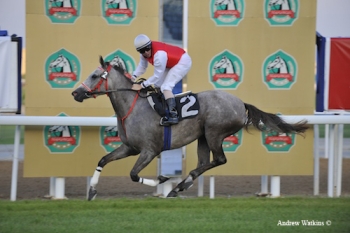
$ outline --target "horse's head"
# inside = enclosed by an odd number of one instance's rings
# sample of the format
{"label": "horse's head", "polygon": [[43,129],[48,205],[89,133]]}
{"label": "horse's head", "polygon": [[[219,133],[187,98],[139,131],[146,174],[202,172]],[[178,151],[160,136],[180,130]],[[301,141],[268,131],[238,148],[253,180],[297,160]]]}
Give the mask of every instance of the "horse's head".
{"label": "horse's head", "polygon": [[228,0],[216,0],[215,3],[216,6],[223,5],[227,5],[228,3],[227,4]]}
{"label": "horse's head", "polygon": [[283,3],[283,0],[269,0],[269,6],[280,5]]}
{"label": "horse's head", "polygon": [[[88,77],[77,89],[72,92],[75,100],[82,103],[84,99],[87,99],[92,97],[96,98],[96,96],[106,94],[113,91],[117,91],[117,85],[123,87],[127,88],[131,88],[132,81],[125,77],[124,72],[125,72],[121,67],[115,66],[113,67],[109,62],[105,62],[100,55],[100,64],[101,66],[91,73]],[[121,84],[126,82],[128,80],[125,85]]]}
{"label": "horse's head", "polygon": [[117,1],[115,0],[106,0],[106,3],[107,5],[117,3]]}
{"label": "horse's head", "polygon": [[226,68],[228,64],[228,60],[226,56],[223,56],[220,60],[220,61],[215,64],[213,68],[215,69]]}
{"label": "horse's head", "polygon": [[110,61],[110,65],[115,66],[117,66],[122,67],[125,71],[126,69],[126,67],[124,62],[122,58],[117,55]]}
{"label": "horse's head", "polygon": [[280,56],[276,56],[276,57],[267,67],[267,69],[270,69],[281,68],[281,66],[283,63],[283,61],[281,57]]}
{"label": "horse's head", "polygon": [[59,55],[54,61],[50,63],[49,68],[59,67],[63,67],[67,61],[67,60],[63,55]]}

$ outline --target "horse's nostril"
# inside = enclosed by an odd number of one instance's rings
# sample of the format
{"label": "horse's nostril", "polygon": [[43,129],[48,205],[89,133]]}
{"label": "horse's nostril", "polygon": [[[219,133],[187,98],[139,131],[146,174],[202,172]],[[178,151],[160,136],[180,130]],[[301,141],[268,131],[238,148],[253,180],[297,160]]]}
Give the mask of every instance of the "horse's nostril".
{"label": "horse's nostril", "polygon": [[72,96],[76,96],[77,94],[77,92],[72,92]]}

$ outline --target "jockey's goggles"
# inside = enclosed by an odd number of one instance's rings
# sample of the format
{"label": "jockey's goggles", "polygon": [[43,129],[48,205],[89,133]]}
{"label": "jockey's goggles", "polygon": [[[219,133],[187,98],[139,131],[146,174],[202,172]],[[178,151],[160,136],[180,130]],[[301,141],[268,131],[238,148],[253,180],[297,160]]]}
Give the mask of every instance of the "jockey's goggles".
{"label": "jockey's goggles", "polygon": [[143,54],[148,51],[151,50],[151,45],[149,45],[145,47],[137,50],[140,54]]}

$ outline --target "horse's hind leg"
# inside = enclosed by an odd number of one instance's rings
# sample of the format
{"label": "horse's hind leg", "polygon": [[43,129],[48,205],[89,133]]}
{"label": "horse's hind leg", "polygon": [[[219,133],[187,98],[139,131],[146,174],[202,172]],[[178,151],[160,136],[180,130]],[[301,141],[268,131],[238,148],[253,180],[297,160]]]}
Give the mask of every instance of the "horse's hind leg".
{"label": "horse's hind leg", "polygon": [[101,158],[90,182],[90,186],[88,198],[89,201],[94,199],[96,197],[97,193],[96,186],[97,186],[101,171],[105,165],[112,161],[117,160],[128,157],[129,156],[138,154],[138,152],[130,148],[123,144],[122,145],[110,153],[105,156]]}
{"label": "horse's hind leg", "polygon": [[[204,166],[210,166],[210,151],[209,146],[206,139],[204,135],[198,139],[198,146],[197,150],[198,160],[197,168],[196,170],[200,168]],[[193,181],[201,174],[197,175],[192,175],[192,174],[195,170],[192,170],[189,175],[181,182],[169,193],[167,197],[176,197],[178,192],[189,189],[193,184]]]}

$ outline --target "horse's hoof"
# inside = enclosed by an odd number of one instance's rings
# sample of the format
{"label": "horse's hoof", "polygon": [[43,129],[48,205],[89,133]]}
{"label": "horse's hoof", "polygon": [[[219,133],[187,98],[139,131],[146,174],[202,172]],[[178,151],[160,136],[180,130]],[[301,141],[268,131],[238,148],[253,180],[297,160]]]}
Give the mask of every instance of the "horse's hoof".
{"label": "horse's hoof", "polygon": [[167,198],[174,198],[178,196],[178,193],[175,191],[171,191],[167,196]]}
{"label": "horse's hoof", "polygon": [[171,177],[166,177],[161,175],[159,176],[158,177],[159,182],[160,180],[159,184],[161,184],[169,180],[170,178]]}
{"label": "horse's hoof", "polygon": [[88,201],[94,200],[97,194],[97,190],[93,187],[91,186],[89,190],[88,199]]}

